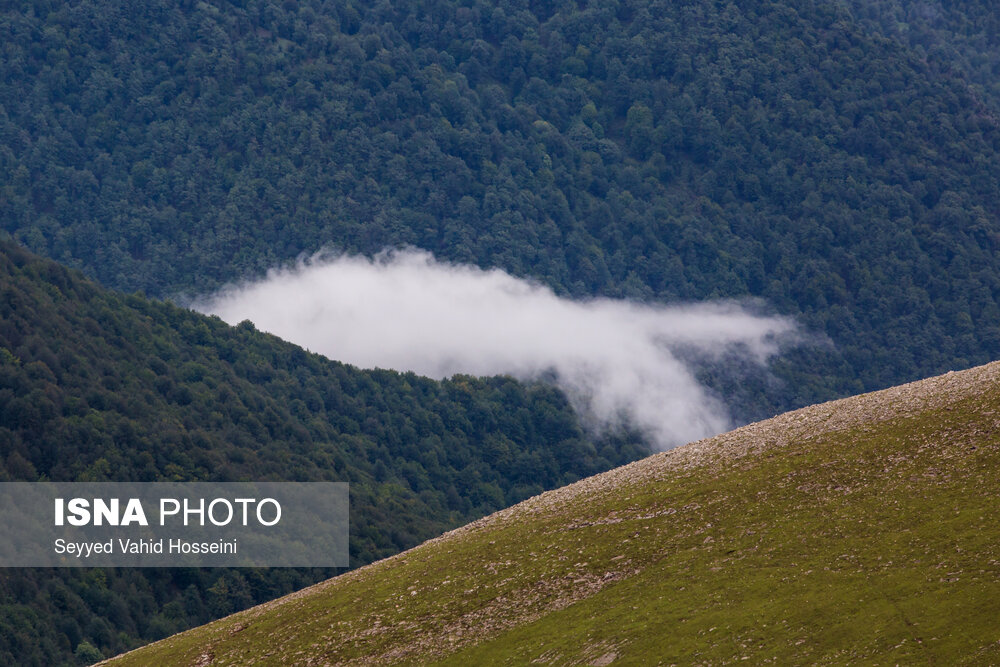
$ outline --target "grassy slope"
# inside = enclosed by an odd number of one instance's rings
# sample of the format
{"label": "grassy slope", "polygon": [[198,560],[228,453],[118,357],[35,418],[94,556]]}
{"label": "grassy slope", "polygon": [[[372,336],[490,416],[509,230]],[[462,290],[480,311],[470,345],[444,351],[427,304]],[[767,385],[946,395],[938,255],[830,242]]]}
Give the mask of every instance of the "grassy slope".
{"label": "grassy slope", "polygon": [[1000,363],[871,394],[808,408],[647,459],[530,500],[399,555],[293,595],[127,654],[114,664],[275,664],[443,660],[458,665],[540,661],[558,664],[663,663],[795,663],[976,664],[1000,661],[1000,542],[994,514],[1000,487]]}

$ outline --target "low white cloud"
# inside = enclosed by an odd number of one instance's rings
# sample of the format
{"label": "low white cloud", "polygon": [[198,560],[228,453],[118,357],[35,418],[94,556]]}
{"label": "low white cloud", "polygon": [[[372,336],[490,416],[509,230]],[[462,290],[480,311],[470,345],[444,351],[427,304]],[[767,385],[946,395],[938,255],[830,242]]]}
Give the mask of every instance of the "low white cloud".
{"label": "low white cloud", "polygon": [[785,318],[759,316],[734,303],[665,306],[606,299],[576,301],[558,297],[548,288],[513,277],[501,271],[439,263],[427,252],[413,250],[384,253],[375,258],[319,255],[290,269],[274,270],[261,280],[232,286],[194,305],[233,324],[248,319],[258,327],[325,356],[366,368],[389,368],[441,378],[457,374],[487,375],[508,374],[523,379],[553,377],[588,423],[601,429],[625,422],[645,432],[657,447],[665,449],[726,430],[730,425],[725,408],[708,394],[676,352],[682,348],[712,355],[742,354],[762,363],[777,350],[778,341],[795,331],[793,323]]}

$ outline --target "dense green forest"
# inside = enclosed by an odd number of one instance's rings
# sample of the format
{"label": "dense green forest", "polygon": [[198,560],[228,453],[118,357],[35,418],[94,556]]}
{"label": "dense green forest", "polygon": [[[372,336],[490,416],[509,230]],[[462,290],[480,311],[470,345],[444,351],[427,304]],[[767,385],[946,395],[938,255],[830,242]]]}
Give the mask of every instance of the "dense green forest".
{"label": "dense green forest", "polygon": [[965,77],[978,95],[991,101],[995,105],[1000,102],[1000,16],[994,3],[984,0],[963,0],[959,2],[948,2],[921,0],[851,0],[850,4],[853,14],[867,27],[912,46],[918,55],[944,71],[955,70]]}
{"label": "dense green forest", "polygon": [[23,3],[0,12],[0,209],[3,226],[27,246],[97,277],[104,285],[161,296],[200,292],[324,247],[368,253],[399,244],[417,245],[445,259],[503,268],[578,296],[604,295],[668,301],[757,296],[835,343],[800,351],[777,369],[778,389],[737,413],[746,416],[986,361],[1000,354],[997,214],[1000,210],[1000,142],[993,94],[986,95],[994,60],[993,11],[983,2],[842,2],[818,0],[538,2],[481,0],[354,3],[343,1],[147,2],[127,6],[102,0]]}
{"label": "dense green forest", "polygon": [[[596,442],[582,433],[564,397],[549,386],[464,377],[442,383],[388,371],[363,372],[307,353],[244,325],[235,328],[141,295],[184,299],[327,247],[368,254],[409,243],[441,258],[508,270],[577,297],[600,295],[666,302],[754,296],[832,342],[793,350],[773,366],[773,377],[736,378],[722,365],[701,370],[741,419],[1000,358],[1000,50],[995,9],[986,1],[872,0],[593,0],[424,0],[360,3],[342,0],[7,2],[0,10],[0,227],[29,249],[83,271],[117,294],[4,243],[0,288],[0,479],[338,479],[352,482],[352,564],[364,563],[530,494],[639,456],[641,444],[627,433]],[[49,664],[115,651],[289,590],[327,573],[241,570],[38,570],[0,576],[0,659]]]}
{"label": "dense green forest", "polygon": [[[445,530],[538,493],[639,457],[645,450],[637,438],[617,436],[597,442],[585,436],[564,396],[548,385],[524,385],[507,378],[457,377],[445,383],[390,371],[363,371],[314,355],[244,324],[237,327],[164,303],[108,291],[57,264],[3,241],[0,245],[0,480],[141,481],[333,480],[351,482],[351,565],[357,566],[404,549]],[[85,643],[108,655],[309,584],[336,571],[289,570],[161,569],[134,570],[54,569],[4,571],[0,577],[0,664],[59,664]]]}

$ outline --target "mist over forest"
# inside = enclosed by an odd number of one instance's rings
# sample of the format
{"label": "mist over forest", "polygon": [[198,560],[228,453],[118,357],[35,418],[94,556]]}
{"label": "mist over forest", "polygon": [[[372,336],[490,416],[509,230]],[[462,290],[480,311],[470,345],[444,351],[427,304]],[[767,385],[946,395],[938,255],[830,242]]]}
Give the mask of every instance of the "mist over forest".
{"label": "mist over forest", "polygon": [[505,272],[437,262],[431,255],[413,250],[382,255],[374,260],[345,256],[318,256],[292,270],[271,272],[264,280],[232,286],[194,304],[197,309],[220,316],[232,325],[244,321],[325,356],[366,368],[387,368],[441,378],[457,375],[510,375],[529,382],[547,378],[566,393],[584,422],[597,433],[629,427],[645,434],[653,448],[663,450],[725,431],[733,425],[726,407],[697,381],[694,369],[678,355],[678,348],[707,357],[750,360],[762,365],[797,338],[794,323],[787,319],[755,315],[735,302],[659,307],[623,300],[600,299],[577,301],[558,297],[548,288],[511,277]]}
{"label": "mist over forest", "polygon": [[[819,0],[535,2],[480,0],[194,2],[81,0],[72,3],[30,2],[0,8],[0,230],[5,235],[0,303],[0,479],[184,480],[243,477],[349,479],[357,495],[351,564],[370,562],[525,497],[690,439],[793,408],[984,363],[1000,356],[1000,55],[996,7],[982,0]],[[95,571],[86,573],[26,571],[0,581],[0,663],[77,664],[138,645],[318,580],[329,573]],[[334,284],[372,279],[362,310],[348,310]],[[271,316],[298,303],[288,333]],[[170,303],[216,311],[235,327]],[[341,262],[303,259],[331,249]],[[292,290],[261,297],[265,284]]]}

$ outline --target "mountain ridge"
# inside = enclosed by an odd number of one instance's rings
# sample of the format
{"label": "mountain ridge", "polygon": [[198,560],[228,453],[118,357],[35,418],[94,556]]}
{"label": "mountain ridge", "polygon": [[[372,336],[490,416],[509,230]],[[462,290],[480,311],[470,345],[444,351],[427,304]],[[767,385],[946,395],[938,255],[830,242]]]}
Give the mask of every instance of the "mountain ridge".
{"label": "mountain ridge", "polygon": [[[905,494],[970,501],[955,513],[975,515],[987,505],[971,496],[998,487],[997,476],[984,469],[1000,453],[1000,361],[988,365],[805,408],[668,451],[534,497],[396,555],[205,627],[170,638],[105,664],[125,664],[151,656],[166,657],[169,664],[190,664],[182,656],[200,655],[205,665],[228,664],[234,649],[247,664],[267,664],[278,659],[304,663],[319,658],[359,663],[463,661],[503,662],[498,655],[529,655],[509,646],[515,636],[535,640],[535,659],[547,655],[556,662],[574,661],[564,653],[552,655],[542,650],[553,636],[531,637],[530,628],[589,603],[632,580],[655,578],[665,556],[653,554],[659,545],[634,546],[608,539],[600,532],[632,521],[636,536],[669,522],[712,502],[712,490],[685,495],[683,485],[706,477],[722,482],[721,503],[733,500],[732,489],[747,486],[760,491],[735,505],[747,511],[751,502],[766,505],[781,478],[747,483],[760,464],[777,466],[799,484],[789,491],[798,506],[776,509],[775,520],[796,524],[796,514],[818,513],[813,527],[823,534],[811,538],[829,577],[826,591],[836,599],[846,581],[859,590],[870,592],[889,582],[884,594],[911,621],[901,626],[917,646],[937,641],[945,652],[962,643],[954,637],[923,636],[916,623],[949,627],[932,608],[913,604],[939,586],[972,579],[955,593],[979,613],[998,604],[985,602],[983,595],[999,585],[983,572],[997,571],[995,532],[973,517],[985,534],[948,533],[945,521],[955,521],[950,505],[938,527],[931,518],[906,513],[894,519],[884,506],[906,502]],[[663,538],[695,555],[714,548],[711,557],[732,569],[752,566],[727,559],[731,542],[750,554],[767,542],[754,539],[755,529],[727,537],[730,526],[706,523],[684,536]],[[898,529],[871,539],[896,545],[896,553],[858,551],[867,542],[852,539],[852,529],[866,537],[879,526],[854,528],[851,515],[857,496],[865,496],[861,505]],[[773,550],[793,549],[791,565],[776,557],[770,568],[805,575],[794,550],[799,539],[770,526],[775,537],[787,540]],[[960,555],[950,574],[918,583],[953,556],[935,546],[956,542],[975,555]],[[860,451],[864,452],[855,478],[817,474]],[[980,489],[940,463],[955,460],[990,481]],[[499,589],[470,604],[455,600],[472,581]],[[653,489],[666,489],[690,502],[683,507],[658,505]],[[335,605],[351,600],[379,610],[359,619]],[[485,566],[518,581],[507,589],[480,573]],[[609,649],[594,659],[623,649],[615,649],[615,627],[591,644]],[[860,657],[860,650],[835,637],[832,655]],[[582,561],[599,559],[596,569],[584,562],[562,568],[551,561],[575,555]],[[260,633],[268,633],[267,653],[246,650]],[[560,573],[539,579],[518,573],[518,565],[543,573],[548,567]],[[528,535],[518,563],[509,562],[520,547],[511,535]],[[566,536],[585,531],[602,549]],[[442,562],[460,557],[474,562],[449,569]],[[904,484],[886,471],[911,471]],[[905,542],[919,532],[921,552]],[[815,459],[815,469],[800,465],[798,458]],[[900,566],[877,564],[889,554]],[[950,440],[936,440],[934,433],[948,433]],[[634,604],[649,603],[639,592]],[[843,453],[823,444],[840,443]],[[839,531],[842,543],[829,539]],[[561,632],[577,632],[558,623]],[[823,515],[840,512],[836,521]],[[546,562],[527,564],[535,556]],[[292,645],[300,652],[281,652]],[[464,613],[448,615],[454,606]],[[829,633],[813,624],[820,636]]]}

